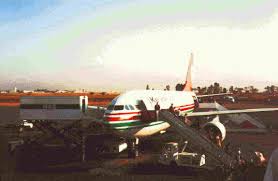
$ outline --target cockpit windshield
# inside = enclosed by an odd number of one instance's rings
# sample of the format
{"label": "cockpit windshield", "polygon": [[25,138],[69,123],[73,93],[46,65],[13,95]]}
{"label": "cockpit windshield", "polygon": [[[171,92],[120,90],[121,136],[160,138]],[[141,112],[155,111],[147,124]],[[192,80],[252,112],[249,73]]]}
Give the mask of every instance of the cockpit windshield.
{"label": "cockpit windshield", "polygon": [[123,110],[124,108],[124,106],[122,105],[115,105],[114,108],[114,110]]}
{"label": "cockpit windshield", "polygon": [[109,111],[116,110],[123,110],[124,108],[124,106],[122,105],[109,105],[107,108],[107,110],[111,110]]}

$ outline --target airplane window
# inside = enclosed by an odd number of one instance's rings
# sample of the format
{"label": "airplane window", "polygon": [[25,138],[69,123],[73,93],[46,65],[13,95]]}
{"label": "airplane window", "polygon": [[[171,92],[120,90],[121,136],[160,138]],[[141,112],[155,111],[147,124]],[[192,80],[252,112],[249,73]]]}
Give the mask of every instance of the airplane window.
{"label": "airplane window", "polygon": [[107,108],[107,110],[113,110],[114,109],[114,105],[109,105]]}
{"label": "airplane window", "polygon": [[128,110],[129,110],[131,109],[127,106],[129,105],[125,105],[125,109]]}
{"label": "airplane window", "polygon": [[122,105],[115,105],[114,108],[114,110],[123,110],[124,108],[124,106]]}
{"label": "airplane window", "polygon": [[134,110],[134,107],[131,105],[129,105],[130,110]]}

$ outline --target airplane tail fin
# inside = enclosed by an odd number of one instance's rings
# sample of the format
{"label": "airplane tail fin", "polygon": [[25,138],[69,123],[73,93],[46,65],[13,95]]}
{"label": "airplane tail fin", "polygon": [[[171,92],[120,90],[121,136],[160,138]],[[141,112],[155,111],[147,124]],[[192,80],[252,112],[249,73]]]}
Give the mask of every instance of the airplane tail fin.
{"label": "airplane tail fin", "polygon": [[189,61],[187,73],[186,78],[185,85],[183,89],[183,91],[192,91],[192,84],[191,73],[191,69],[193,62],[193,53],[191,53]]}

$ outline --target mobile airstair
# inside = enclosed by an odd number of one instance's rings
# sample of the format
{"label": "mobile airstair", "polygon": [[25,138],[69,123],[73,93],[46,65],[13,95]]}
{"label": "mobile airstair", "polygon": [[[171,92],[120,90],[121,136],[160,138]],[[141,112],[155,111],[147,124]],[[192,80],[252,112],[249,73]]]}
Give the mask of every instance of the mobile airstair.
{"label": "mobile airstair", "polygon": [[167,110],[161,110],[160,113],[160,117],[165,121],[169,123],[182,137],[184,139],[190,142],[191,145],[195,148],[199,148],[199,149],[202,153],[211,158],[214,160],[217,166],[223,166],[223,167],[228,169],[233,168],[236,166],[237,162],[236,158],[234,158],[230,155],[226,153],[223,149],[219,147],[203,136],[197,131],[184,123],[180,118],[171,113]]}

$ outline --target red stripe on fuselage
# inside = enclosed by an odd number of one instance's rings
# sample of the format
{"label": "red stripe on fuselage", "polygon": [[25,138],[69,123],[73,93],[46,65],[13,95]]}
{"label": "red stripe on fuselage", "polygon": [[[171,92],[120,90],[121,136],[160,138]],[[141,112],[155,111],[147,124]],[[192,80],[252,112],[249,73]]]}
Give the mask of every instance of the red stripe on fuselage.
{"label": "red stripe on fuselage", "polygon": [[176,106],[175,108],[177,109],[178,108],[191,106],[194,106],[194,102],[193,104],[184,105],[180,106]]}
{"label": "red stripe on fuselage", "polygon": [[120,115],[133,114],[137,114],[142,112],[140,111],[138,112],[128,112],[114,113],[105,113],[106,116],[113,115]]}
{"label": "red stripe on fuselage", "polygon": [[133,120],[137,120],[141,119],[141,116],[132,116],[128,118],[116,117],[106,117],[105,120],[106,121],[112,122],[117,121],[124,121]]}
{"label": "red stripe on fuselage", "polygon": [[178,109],[181,111],[189,110],[190,109],[194,108],[194,105],[189,107]]}
{"label": "red stripe on fuselage", "polygon": [[[129,112],[113,113],[106,113],[105,116],[105,121],[113,122],[120,121],[136,120],[141,119],[141,115],[138,115],[132,116],[128,118],[123,118],[123,116],[127,116],[133,114],[138,114],[143,112],[140,111],[138,112]],[[174,109],[176,109],[180,111],[183,111],[188,110],[194,108],[194,104],[190,104],[186,105],[174,107]],[[111,117],[116,115],[120,115],[116,117]]]}

